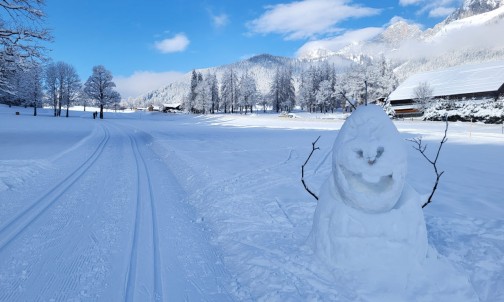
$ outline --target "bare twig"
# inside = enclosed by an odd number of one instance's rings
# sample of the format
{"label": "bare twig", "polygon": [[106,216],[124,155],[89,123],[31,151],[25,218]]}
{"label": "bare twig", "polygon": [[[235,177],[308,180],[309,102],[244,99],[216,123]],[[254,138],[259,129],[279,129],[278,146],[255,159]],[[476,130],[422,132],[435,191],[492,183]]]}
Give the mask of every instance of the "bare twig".
{"label": "bare twig", "polygon": [[317,142],[320,138],[320,136],[313,142],[312,143],[312,149],[308,157],[302,166],[301,173],[302,171],[302,174],[301,181],[306,191],[310,194],[317,200],[319,200],[319,197],[307,187],[307,186],[304,179],[304,168],[305,166],[309,161],[311,157],[315,150],[320,150],[320,148],[315,146]]}
{"label": "bare twig", "polygon": [[448,121],[446,120],[444,135],[440,143],[434,160],[430,159],[425,153],[427,146],[422,144],[422,138],[416,138],[409,140],[416,145],[412,147],[420,152],[425,159],[433,166],[436,176],[436,180],[431,193],[428,199],[422,206],[423,208],[432,202],[432,198],[437,188],[439,181],[440,177],[443,175],[444,171],[439,172],[437,165],[437,161],[439,157],[441,149],[443,145],[447,140]]}

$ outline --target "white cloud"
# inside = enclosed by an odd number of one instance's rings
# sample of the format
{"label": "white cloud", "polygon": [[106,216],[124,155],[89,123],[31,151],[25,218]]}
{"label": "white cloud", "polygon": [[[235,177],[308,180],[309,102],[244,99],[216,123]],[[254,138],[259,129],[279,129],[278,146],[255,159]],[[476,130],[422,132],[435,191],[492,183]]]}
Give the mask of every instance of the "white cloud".
{"label": "white cloud", "polygon": [[429,11],[429,17],[436,18],[441,17],[445,17],[449,15],[454,11],[455,11],[455,8],[451,7],[437,7]]}
{"label": "white cloud", "polygon": [[225,27],[229,23],[229,19],[228,15],[223,13],[224,14],[216,15],[211,14],[212,23],[214,27],[219,28]]}
{"label": "white cloud", "polygon": [[423,14],[427,13],[428,17],[435,18],[445,17],[452,13],[456,8],[461,6],[462,0],[441,0],[429,1],[421,0],[422,4],[421,8],[417,12],[417,14]]}
{"label": "white cloud", "polygon": [[414,25],[421,29],[425,26],[421,25],[423,24],[417,23],[409,19],[406,19],[402,17],[398,16],[395,16],[391,18],[389,22],[384,25],[384,28],[388,27],[395,24],[399,22],[404,22],[409,24],[410,25]]}
{"label": "white cloud", "polygon": [[284,4],[279,4],[266,7],[266,12],[258,18],[248,23],[249,28],[252,33],[266,34],[273,33],[284,35],[287,40],[301,39],[323,34],[333,33],[341,31],[336,24],[350,18],[356,18],[370,16],[378,14],[381,10],[357,5],[349,5],[349,0],[303,0]]}
{"label": "white cloud", "polygon": [[154,45],[156,49],[163,53],[167,53],[180,52],[184,51],[186,49],[190,42],[186,35],[184,33],[180,33],[174,36],[175,37],[165,39],[160,41],[156,41]]}
{"label": "white cloud", "polygon": [[414,5],[419,3],[423,0],[399,0],[399,4],[402,6]]}
{"label": "white cloud", "polygon": [[379,27],[370,27],[356,30],[348,31],[341,35],[331,38],[324,39],[320,40],[316,40],[305,43],[297,52],[297,57],[303,57],[307,55],[312,52],[319,50],[324,50],[331,51],[335,52],[348,45],[354,43],[368,40],[374,37],[383,31],[383,28]]}
{"label": "white cloud", "polygon": [[116,85],[116,90],[120,93],[122,98],[125,99],[131,97],[137,97],[147,92],[157,89],[177,80],[181,78],[185,74],[178,72],[172,72],[174,71],[164,72],[136,71],[132,75],[127,77],[123,76],[118,76],[113,79]]}

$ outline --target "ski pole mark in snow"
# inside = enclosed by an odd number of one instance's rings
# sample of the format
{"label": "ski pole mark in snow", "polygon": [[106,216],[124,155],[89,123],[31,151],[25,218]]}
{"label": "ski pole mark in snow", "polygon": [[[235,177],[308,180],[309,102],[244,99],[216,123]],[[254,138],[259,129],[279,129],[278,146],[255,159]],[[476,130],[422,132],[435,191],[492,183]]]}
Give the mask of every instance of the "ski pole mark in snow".
{"label": "ski pole mark in snow", "polygon": [[44,195],[0,227],[0,253],[7,246],[21,233],[27,228],[38,218],[44,213],[69,189],[90,169],[102,153],[110,137],[108,129],[103,128],[104,134],[102,139],[92,154],[76,169],[67,177]]}
{"label": "ski pole mark in snow", "polygon": [[[146,225],[151,225],[151,232],[148,237],[152,236],[152,257],[153,261],[152,266],[154,282],[153,283],[153,295],[155,301],[162,301],[162,281],[160,268],[161,266],[160,260],[158,227],[155,203],[153,195],[153,191],[150,176],[146,162],[140,151],[136,138],[130,134],[129,136],[135,159],[137,176],[137,196],[133,238],[132,243],[129,269],[127,275],[127,280],[125,292],[125,301],[135,301],[135,292],[140,293],[137,287],[137,283],[145,280],[137,277],[137,273],[140,269],[138,265],[139,261],[138,253],[140,248],[139,243],[140,240],[145,241],[150,239],[145,238],[146,233],[140,234],[141,228]],[[148,266],[141,266],[142,273],[149,273],[144,270],[150,270]],[[151,246],[149,241],[141,243],[143,247]],[[146,208],[150,208],[150,216],[145,210]],[[148,219],[150,223],[143,221]],[[145,288],[148,294],[149,289]]]}

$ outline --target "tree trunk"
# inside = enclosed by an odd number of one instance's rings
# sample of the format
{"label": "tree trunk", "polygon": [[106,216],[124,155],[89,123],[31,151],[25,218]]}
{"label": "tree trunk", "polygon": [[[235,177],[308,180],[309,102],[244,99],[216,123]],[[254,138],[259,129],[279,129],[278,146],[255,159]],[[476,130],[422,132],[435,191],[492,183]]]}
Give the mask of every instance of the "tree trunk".
{"label": "tree trunk", "polygon": [[103,104],[100,104],[100,119],[103,119]]}
{"label": "tree trunk", "polygon": [[34,116],[37,116],[37,102],[34,102]]}

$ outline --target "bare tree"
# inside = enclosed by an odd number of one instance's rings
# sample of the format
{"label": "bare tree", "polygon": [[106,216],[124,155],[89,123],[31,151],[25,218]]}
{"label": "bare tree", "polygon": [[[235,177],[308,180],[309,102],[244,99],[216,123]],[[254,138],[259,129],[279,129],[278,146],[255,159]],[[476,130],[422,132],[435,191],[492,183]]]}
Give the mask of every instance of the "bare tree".
{"label": "bare tree", "polygon": [[52,101],[52,105],[54,112],[54,116],[57,116],[58,94],[58,71],[55,63],[51,63],[49,64],[48,64],[45,70],[44,77],[45,91],[46,89],[47,97]]}
{"label": "bare tree", "polygon": [[103,65],[93,66],[93,72],[86,82],[84,86],[84,90],[87,95],[92,99],[96,100],[100,107],[100,119],[103,119],[103,111],[104,107],[111,104],[115,104],[119,103],[121,98],[119,93],[113,89],[116,87],[116,86],[112,79],[113,78],[111,72],[107,70]]}
{"label": "bare tree", "polygon": [[45,88],[48,96],[52,103],[54,111],[54,116],[61,116],[61,109],[63,105],[66,105],[66,117],[69,117],[69,107],[71,103],[77,99],[79,91],[81,87],[81,81],[74,67],[67,63],[59,61],[55,63],[51,63],[47,65],[44,76],[45,84]]}
{"label": "bare tree", "polygon": [[75,68],[71,65],[65,63],[60,67],[63,67],[61,71],[63,75],[62,80],[62,92],[61,90],[62,99],[66,104],[66,117],[70,116],[69,115],[69,108],[70,104],[76,100],[79,96],[81,88],[81,81],[77,73]]}
{"label": "bare tree", "polygon": [[427,82],[420,82],[418,86],[413,90],[413,95],[415,103],[417,103],[419,107],[422,112],[426,110],[429,107],[432,100],[433,94],[433,90],[429,83]]}

